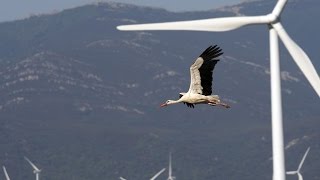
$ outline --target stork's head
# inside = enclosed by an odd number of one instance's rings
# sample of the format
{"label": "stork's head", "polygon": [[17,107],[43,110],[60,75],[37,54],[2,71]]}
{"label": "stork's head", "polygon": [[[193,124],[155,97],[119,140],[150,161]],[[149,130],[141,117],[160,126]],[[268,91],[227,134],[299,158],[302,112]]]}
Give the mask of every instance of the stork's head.
{"label": "stork's head", "polygon": [[160,107],[164,107],[169,105],[172,104],[173,104],[177,101],[171,100],[167,100],[166,102],[160,105]]}

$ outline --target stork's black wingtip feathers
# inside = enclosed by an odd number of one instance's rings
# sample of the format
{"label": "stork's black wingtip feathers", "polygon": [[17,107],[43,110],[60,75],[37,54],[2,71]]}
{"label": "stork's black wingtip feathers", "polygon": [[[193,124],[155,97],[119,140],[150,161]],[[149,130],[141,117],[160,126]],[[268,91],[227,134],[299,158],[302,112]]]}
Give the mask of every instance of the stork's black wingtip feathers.
{"label": "stork's black wingtip feathers", "polygon": [[211,60],[220,56],[223,54],[222,50],[219,46],[215,45],[214,46],[210,45],[199,57],[203,58],[205,60]]}
{"label": "stork's black wingtip feathers", "polygon": [[203,63],[199,69],[201,80],[201,86],[203,87],[202,92],[203,95],[211,95],[212,93],[212,80],[213,80],[212,76],[213,70],[219,59],[217,58],[223,54],[222,50],[219,46],[215,45],[214,46],[210,46],[199,56],[203,59]]}

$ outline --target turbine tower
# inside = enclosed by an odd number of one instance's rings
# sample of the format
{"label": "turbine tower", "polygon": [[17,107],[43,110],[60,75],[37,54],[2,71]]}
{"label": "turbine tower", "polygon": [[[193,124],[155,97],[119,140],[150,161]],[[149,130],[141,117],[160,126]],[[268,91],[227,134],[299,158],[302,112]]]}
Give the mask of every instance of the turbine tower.
{"label": "turbine tower", "polygon": [[3,166],[3,170],[6,178],[6,180],[10,180],[10,178],[6,170],[5,166]]}
{"label": "turbine tower", "polygon": [[173,176],[172,175],[172,161],[171,152],[169,155],[169,166],[168,175],[168,179],[166,180],[174,180],[177,179]]}
{"label": "turbine tower", "polygon": [[282,109],[281,87],[279,55],[279,49],[278,36],[280,38],[289,52],[293,59],[307,79],[316,92],[319,97],[320,95],[320,79],[311,61],[305,52],[292,40],[283,27],[280,21],[280,17],[287,0],[279,0],[271,13],[266,15],[258,16],[230,17],[205,19],[201,20],[183,21],[160,23],[133,25],[128,25],[118,26],[117,29],[126,31],[151,30],[177,30],[200,31],[220,32],[233,30],[248,25],[257,25],[261,24],[268,25],[270,40],[270,65],[271,87],[272,137],[273,163],[273,180],[285,180],[285,170],[284,147]]}
{"label": "turbine tower", "polygon": [[36,176],[36,180],[39,180],[39,178],[41,170],[34,165],[27,157],[24,157],[27,162],[32,166],[33,170],[33,172]]}
{"label": "turbine tower", "polygon": [[299,180],[303,180],[303,176],[302,176],[300,171],[307,155],[310,149],[310,148],[309,146],[303,157],[299,165],[297,170],[295,171],[290,171],[285,173],[289,175],[293,175],[297,174],[299,179]]}

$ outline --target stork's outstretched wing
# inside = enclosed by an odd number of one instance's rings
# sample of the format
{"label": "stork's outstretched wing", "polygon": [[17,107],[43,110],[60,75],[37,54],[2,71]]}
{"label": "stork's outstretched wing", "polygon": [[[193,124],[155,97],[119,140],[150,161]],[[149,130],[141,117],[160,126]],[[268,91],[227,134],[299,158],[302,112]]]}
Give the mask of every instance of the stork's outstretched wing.
{"label": "stork's outstretched wing", "polygon": [[216,63],[220,60],[216,58],[223,54],[222,50],[216,45],[214,46],[209,46],[196,60],[191,66],[190,68],[190,72],[191,80],[189,90],[188,92],[205,95],[211,95],[212,93],[212,76],[213,70],[216,64]]}

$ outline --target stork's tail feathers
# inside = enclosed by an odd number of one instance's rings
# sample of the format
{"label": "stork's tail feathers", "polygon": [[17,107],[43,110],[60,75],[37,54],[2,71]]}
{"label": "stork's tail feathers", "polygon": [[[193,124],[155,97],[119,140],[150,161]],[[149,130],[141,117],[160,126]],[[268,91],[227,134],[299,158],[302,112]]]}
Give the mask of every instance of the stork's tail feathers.
{"label": "stork's tail feathers", "polygon": [[223,54],[222,50],[219,46],[215,45],[216,46],[210,46],[198,57],[203,57],[201,58],[211,60],[222,55]]}

